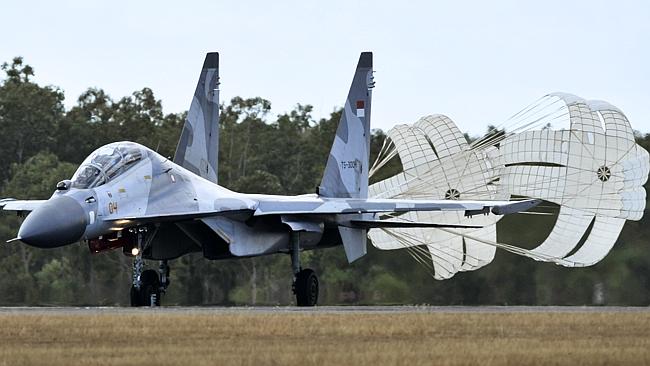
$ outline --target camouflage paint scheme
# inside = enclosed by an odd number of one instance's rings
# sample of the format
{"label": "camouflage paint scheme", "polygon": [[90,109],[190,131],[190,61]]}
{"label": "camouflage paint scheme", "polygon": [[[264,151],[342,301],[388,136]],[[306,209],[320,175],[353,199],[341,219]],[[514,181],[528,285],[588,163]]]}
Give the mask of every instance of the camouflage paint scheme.
{"label": "camouflage paint scheme", "polygon": [[[371,95],[374,84],[372,73],[372,52],[363,52],[360,57],[321,184],[317,194],[286,196],[237,193],[217,185],[219,114],[218,86],[219,82],[218,53],[207,54],[173,162],[144,146],[131,142],[118,142],[101,147],[87,158],[70,181],[64,181],[48,201],[0,200],[0,207],[8,211],[31,212],[24,221],[16,239],[37,247],[50,248],[126,232],[131,228],[147,226],[151,228],[143,247],[143,258],[157,260],[172,259],[191,252],[201,252],[208,259],[256,256],[290,251],[292,233],[298,233],[300,249],[312,249],[343,244],[350,262],[366,254],[367,229],[400,224],[379,219],[378,214],[392,212],[454,210],[474,214],[505,214],[525,210],[537,204],[535,200],[514,202],[500,201],[474,201],[367,199],[368,183]],[[412,225],[431,226],[436,223],[411,223]]]}
{"label": "camouflage paint scheme", "polygon": [[185,123],[179,141],[173,162],[184,167],[190,171],[212,182],[217,183],[219,128],[219,74],[218,70],[219,60],[219,53],[207,53],[203,66]]}

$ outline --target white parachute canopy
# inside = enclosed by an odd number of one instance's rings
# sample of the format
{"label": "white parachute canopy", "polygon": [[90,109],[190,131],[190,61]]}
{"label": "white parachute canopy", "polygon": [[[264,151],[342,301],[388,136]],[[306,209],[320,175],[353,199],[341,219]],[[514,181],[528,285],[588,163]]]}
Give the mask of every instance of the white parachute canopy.
{"label": "white parachute canopy", "polygon": [[587,101],[569,94],[555,93],[546,96],[517,113],[492,133],[470,144],[452,121],[446,116],[438,115],[424,117],[412,125],[399,125],[388,131],[388,140],[371,170],[371,177],[398,154],[402,163],[403,172],[373,184],[368,191],[373,198],[404,198],[506,200],[515,197],[538,198],[557,204],[560,208],[555,225],[546,239],[537,247],[531,250],[524,249],[515,243],[497,242],[496,225],[501,216],[484,216],[467,219],[461,212],[413,212],[389,219],[396,220],[483,226],[479,229],[412,228],[372,229],[369,235],[376,248],[387,250],[407,248],[420,263],[432,263],[435,279],[451,278],[456,272],[475,270],[491,262],[498,247],[520,255],[572,267],[593,265],[603,259],[614,245],[626,220],[639,220],[644,213],[646,192],[643,187],[650,171],[650,159],[646,150],[636,144],[630,123],[619,109],[603,101]]}

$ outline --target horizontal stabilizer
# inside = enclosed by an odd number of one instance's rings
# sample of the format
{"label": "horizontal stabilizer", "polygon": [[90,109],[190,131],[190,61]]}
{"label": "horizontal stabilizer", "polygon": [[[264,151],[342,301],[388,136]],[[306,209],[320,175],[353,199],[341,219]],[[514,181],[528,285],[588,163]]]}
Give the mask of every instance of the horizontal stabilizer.
{"label": "horizontal stabilizer", "polygon": [[482,228],[483,226],[452,224],[444,224],[421,222],[398,221],[390,220],[351,220],[350,223],[355,227],[370,229],[371,228],[442,228],[449,228],[472,229]]}
{"label": "horizontal stabilizer", "polygon": [[515,202],[510,202],[504,205],[496,205],[492,207],[492,213],[496,215],[506,215],[521,212],[535,207],[540,204],[543,200],[535,199],[526,200]]}

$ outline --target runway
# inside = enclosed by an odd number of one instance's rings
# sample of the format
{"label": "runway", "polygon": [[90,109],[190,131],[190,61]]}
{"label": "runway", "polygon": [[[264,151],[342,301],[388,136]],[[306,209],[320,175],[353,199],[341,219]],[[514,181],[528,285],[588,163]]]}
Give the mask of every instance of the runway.
{"label": "runway", "polygon": [[263,314],[396,314],[423,313],[449,313],[453,314],[472,313],[499,314],[516,313],[650,313],[650,307],[597,306],[429,306],[419,305],[417,306],[319,306],[311,308],[286,306],[226,307],[188,307],[172,306],[133,308],[127,307],[0,307],[0,315],[100,315],[139,314],[150,313],[160,315],[167,314],[192,315]]}

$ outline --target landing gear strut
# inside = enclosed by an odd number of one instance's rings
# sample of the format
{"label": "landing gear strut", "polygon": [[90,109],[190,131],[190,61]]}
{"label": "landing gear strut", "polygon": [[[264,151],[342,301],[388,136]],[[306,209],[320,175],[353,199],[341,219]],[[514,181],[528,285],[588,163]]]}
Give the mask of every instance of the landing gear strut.
{"label": "landing gear strut", "polygon": [[293,281],[292,290],[296,297],[296,302],[297,306],[304,306],[309,307],[317,305],[319,286],[318,279],[314,271],[310,269],[302,269],[300,262],[300,247],[299,232],[291,232],[291,254],[292,268],[294,276]]}
{"label": "landing gear strut", "polygon": [[132,279],[132,285],[130,295],[131,306],[135,307],[146,306],[160,306],[162,296],[166,291],[169,284],[169,274],[170,270],[166,260],[160,262],[158,271],[151,269],[144,269],[145,264],[142,256],[142,252],[146,228],[136,228],[137,238],[137,245],[133,250],[134,256]]}

